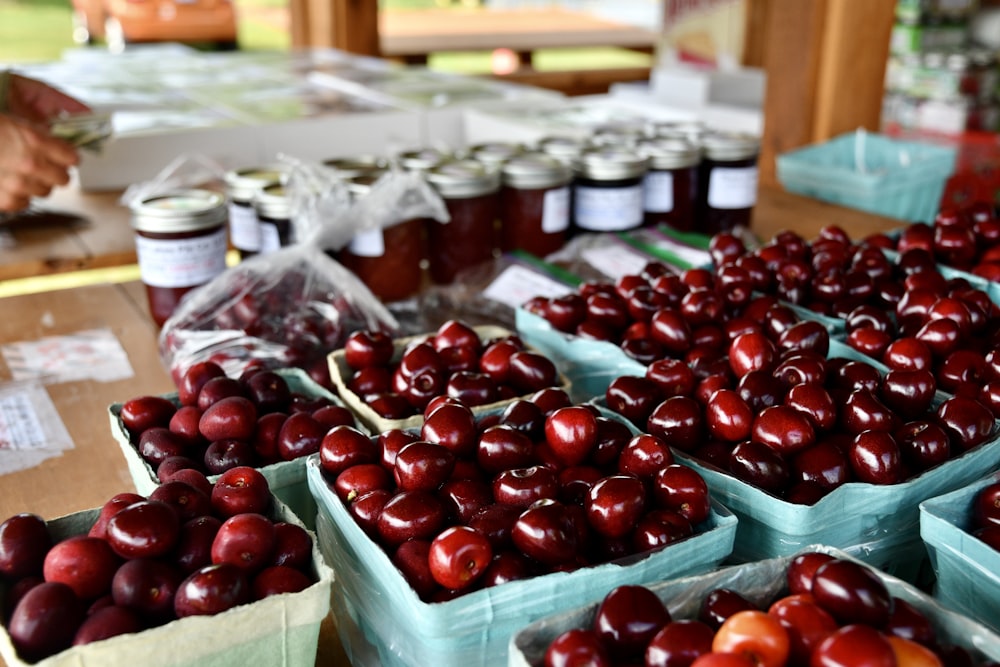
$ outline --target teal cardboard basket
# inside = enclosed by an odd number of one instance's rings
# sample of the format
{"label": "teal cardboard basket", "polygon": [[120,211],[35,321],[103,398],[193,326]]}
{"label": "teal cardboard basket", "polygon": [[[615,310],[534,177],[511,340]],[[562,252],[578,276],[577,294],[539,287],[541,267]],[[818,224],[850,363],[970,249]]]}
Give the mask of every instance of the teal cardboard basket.
{"label": "teal cardboard basket", "polygon": [[1000,553],[971,534],[973,501],[981,489],[1000,480],[1000,473],[994,473],[960,489],[928,500],[920,504],[920,534],[925,543],[936,578],[934,598],[1000,632]]}
{"label": "teal cardboard basket", "polygon": [[954,148],[892,138],[879,134],[858,130],[821,143],[799,148],[777,157],[777,178],[788,191],[840,205],[906,221],[930,221],[937,213],[947,180],[955,169],[956,153]]}

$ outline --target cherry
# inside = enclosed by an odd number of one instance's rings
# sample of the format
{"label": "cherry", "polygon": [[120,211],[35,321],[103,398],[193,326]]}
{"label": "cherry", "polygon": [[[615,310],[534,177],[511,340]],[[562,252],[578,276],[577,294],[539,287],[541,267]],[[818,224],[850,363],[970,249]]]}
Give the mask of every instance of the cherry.
{"label": "cherry", "polygon": [[[476,460],[479,466],[487,473],[493,474],[509,469],[527,467],[533,462],[534,443],[528,435],[506,424],[501,424],[485,429],[480,437],[477,449]],[[528,406],[533,404],[522,401],[523,405]]]}
{"label": "cherry", "polygon": [[421,438],[426,441],[442,445],[453,453],[457,457],[466,457],[475,454],[477,444],[476,440],[477,430],[474,416],[470,409],[464,406],[456,404],[447,404],[442,406],[426,418],[421,429]]}
{"label": "cherry", "polygon": [[69,647],[78,628],[84,619],[84,607],[68,585],[58,582],[44,582],[35,586],[25,593],[15,607],[7,626],[11,641],[21,658],[30,662],[35,662]]}
{"label": "cherry", "polygon": [[788,466],[784,460],[776,451],[764,444],[753,440],[746,440],[736,445],[731,451],[728,462],[728,470],[737,478],[770,493],[779,493],[788,483],[790,474]]}
{"label": "cherry", "polygon": [[856,435],[849,451],[849,459],[852,471],[859,481],[875,484],[894,484],[901,481],[903,474],[901,463],[901,452],[892,434],[882,431],[864,431]]}
{"label": "cherry", "polygon": [[881,389],[880,396],[885,405],[893,410],[903,419],[913,419],[925,414],[930,407],[933,400],[937,386],[933,373],[925,368],[915,370],[891,370],[885,375]]}
{"label": "cherry", "polygon": [[169,505],[163,502],[143,500],[135,503],[121,510],[109,519],[107,526],[107,539],[114,552],[125,558],[153,558],[165,555],[175,546],[180,530],[180,522],[177,512]]}
{"label": "cherry", "polygon": [[357,370],[371,367],[384,366],[388,365],[393,355],[393,344],[391,336],[384,332],[375,330],[360,330],[351,333],[344,341],[344,359],[351,368]]}
{"label": "cherry", "polygon": [[518,391],[524,394],[541,390],[547,387],[556,386],[559,382],[558,374],[552,361],[543,355],[532,351],[518,351],[511,355],[509,362],[508,376],[510,384]]}
{"label": "cherry", "polygon": [[622,449],[618,457],[617,468],[618,473],[631,475],[644,480],[650,480],[665,466],[673,463],[674,457],[668,445],[655,435],[640,433],[629,440]]}
{"label": "cherry", "polygon": [[121,420],[130,433],[139,434],[149,428],[156,427],[167,427],[177,408],[173,403],[164,397],[154,396],[140,396],[129,400],[122,404],[120,415]]}
{"label": "cherry", "polygon": [[346,503],[351,503],[365,494],[378,489],[388,490],[394,486],[391,474],[381,464],[357,464],[344,470],[336,477],[332,486],[340,499]]}
{"label": "cherry", "polygon": [[446,511],[443,503],[433,494],[426,491],[400,491],[385,504],[377,520],[377,530],[382,541],[387,545],[395,546],[409,539],[431,539],[439,532],[445,521]]}
{"label": "cherry", "polygon": [[643,483],[638,478],[628,475],[613,475],[602,479],[592,485],[587,495],[585,505],[588,521],[595,531],[604,537],[619,538],[628,534],[644,511],[646,503]]}
{"label": "cherry", "polygon": [[675,396],[666,399],[656,407],[647,422],[647,432],[658,437],[672,446],[684,451],[692,451],[700,444],[704,436],[704,419],[701,407],[695,399],[684,396]]}
{"label": "cherry", "polygon": [[607,389],[605,395],[606,402],[609,408],[627,418],[635,424],[644,425],[649,416],[657,405],[663,400],[664,395],[659,385],[652,380],[642,377],[623,375],[612,380]]}
{"label": "cherry", "polygon": [[225,372],[222,367],[213,361],[202,361],[194,363],[185,370],[177,384],[179,402],[185,406],[195,406],[202,388],[207,381],[215,377],[225,377]]}
{"label": "cherry", "polygon": [[861,623],[876,627],[882,627],[888,619],[891,609],[891,597],[884,583],[867,567],[851,561],[839,559],[833,559],[819,566],[813,574],[811,592],[818,604],[832,615],[842,624]]}
{"label": "cherry", "polygon": [[790,456],[807,448],[815,442],[816,437],[812,422],[801,412],[785,405],[776,405],[765,409],[757,415],[752,424],[752,439],[770,447],[781,456]]}
{"label": "cherry", "polygon": [[795,455],[791,462],[792,468],[792,478],[800,483],[811,483],[817,485],[823,493],[827,492],[850,480],[851,470],[846,456],[841,448],[830,439],[818,442]]}
{"label": "cherry", "polygon": [[250,586],[241,570],[233,565],[226,563],[205,566],[189,575],[180,585],[174,599],[175,614],[180,618],[195,615],[214,615],[241,604],[249,602],[251,598]]}
{"label": "cherry", "polygon": [[634,585],[620,585],[606,595],[598,607],[593,622],[593,627],[596,634],[614,656],[624,659],[643,655],[649,643],[662,627],[671,621],[671,616],[665,605],[654,593],[644,586]]}
{"label": "cherry", "polygon": [[110,591],[112,579],[120,561],[104,539],[82,535],[76,535],[59,542],[52,547],[45,556],[43,567],[43,574],[45,581],[67,584],[81,600],[93,600]]}
{"label": "cherry", "polygon": [[0,575],[12,580],[42,573],[43,565],[46,555],[52,544],[46,523],[42,518],[34,514],[22,513],[10,517],[0,524]]}
{"label": "cherry", "polygon": [[652,493],[655,504],[659,507],[675,511],[694,525],[698,525],[709,517],[711,510],[711,504],[708,486],[700,474],[690,467],[678,464],[667,464],[656,473],[652,488]]}
{"label": "cherry", "polygon": [[750,407],[737,391],[730,389],[719,389],[708,400],[705,411],[705,422],[710,436],[730,442],[737,442],[747,439],[750,435],[754,420],[752,411]]}
{"label": "cherry", "polygon": [[555,473],[548,467],[537,465],[524,468],[506,470],[498,474],[492,482],[493,496],[496,502],[523,508],[528,507],[537,500],[557,497],[559,486]]}
{"label": "cherry", "polygon": [[455,455],[444,446],[430,442],[418,441],[406,445],[399,451],[395,459],[394,474],[397,487],[403,491],[433,491],[439,488],[451,474],[455,466]]}
{"label": "cherry", "polygon": [[589,665],[593,667],[610,667],[612,662],[602,641],[593,630],[588,629],[575,628],[566,631],[557,636],[547,647],[544,658],[545,667],[569,667],[573,665]]}
{"label": "cherry", "polygon": [[595,414],[584,406],[571,406],[556,410],[547,416],[544,428],[546,441],[558,459],[565,465],[578,465],[587,459],[597,442],[597,423]]}
{"label": "cherry", "polygon": [[142,622],[137,614],[129,608],[123,606],[111,605],[90,612],[75,633],[72,644],[78,646],[105,639],[118,635],[139,632],[143,627]]}
{"label": "cherry", "polygon": [[269,486],[266,477],[257,469],[243,466],[230,469],[220,475],[211,490],[211,504],[216,513],[223,518],[242,513],[265,513],[270,506],[271,498]]}
{"label": "cherry", "polygon": [[785,405],[799,412],[808,418],[817,431],[828,431],[836,425],[838,416],[836,406],[828,391],[819,383],[805,383],[795,385],[789,389],[784,401]]}
{"label": "cherry", "polygon": [[256,406],[248,399],[242,396],[229,396],[214,403],[204,410],[199,421],[199,431],[207,440],[212,441],[225,439],[248,440],[253,436],[258,416]]}
{"label": "cherry", "polygon": [[645,377],[658,385],[664,397],[675,396],[689,396],[693,393],[696,382],[695,374],[688,365],[678,359],[663,359],[655,361],[646,367]]}
{"label": "cherry", "polygon": [[466,526],[451,526],[433,538],[429,547],[428,560],[431,574],[437,583],[451,590],[459,590],[467,588],[483,575],[492,558],[492,548],[487,538],[475,530]]}
{"label": "cherry", "polygon": [[739,612],[757,609],[756,605],[739,593],[733,590],[725,588],[715,588],[708,593],[703,600],[698,615],[699,620],[716,630],[729,618]]}
{"label": "cherry", "polygon": [[993,432],[994,424],[994,418],[992,412],[985,406],[975,399],[962,396],[952,396],[941,403],[935,413],[938,424],[944,429],[951,439],[953,445],[962,451],[967,451],[981,444],[990,438]]}
{"label": "cherry", "polygon": [[565,505],[553,499],[541,499],[523,511],[511,527],[510,537],[514,545],[522,552],[531,558],[549,566],[554,566],[566,563],[575,558],[579,544],[578,532],[571,515]]}
{"label": "cherry", "polygon": [[319,459],[320,465],[324,472],[331,476],[335,476],[350,466],[362,463],[374,463],[378,461],[379,451],[377,446],[371,438],[352,426],[340,425],[332,428],[326,432],[321,441],[319,449]]}

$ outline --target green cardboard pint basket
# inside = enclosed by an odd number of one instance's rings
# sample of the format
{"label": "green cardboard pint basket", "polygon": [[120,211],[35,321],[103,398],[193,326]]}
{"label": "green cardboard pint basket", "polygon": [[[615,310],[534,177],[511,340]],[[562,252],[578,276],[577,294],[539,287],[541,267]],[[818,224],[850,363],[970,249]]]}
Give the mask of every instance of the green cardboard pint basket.
{"label": "green cardboard pint basket", "polygon": [[906,221],[931,221],[937,213],[947,180],[954,170],[956,157],[954,148],[892,138],[884,135],[859,130],[835,138],[823,143],[806,146],[777,157],[777,178],[788,191],[840,205]]}

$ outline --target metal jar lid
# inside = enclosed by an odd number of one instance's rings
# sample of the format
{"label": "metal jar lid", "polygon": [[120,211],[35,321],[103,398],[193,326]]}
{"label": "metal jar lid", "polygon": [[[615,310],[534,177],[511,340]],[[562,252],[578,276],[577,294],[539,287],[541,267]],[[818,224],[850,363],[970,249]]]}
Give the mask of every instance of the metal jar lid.
{"label": "metal jar lid", "polygon": [[253,205],[258,217],[279,220],[286,220],[291,218],[290,200],[283,184],[279,183],[273,183],[259,190],[254,198]]}
{"label": "metal jar lid", "polygon": [[324,161],[323,164],[335,172],[343,179],[350,179],[364,174],[370,172],[384,170],[387,165],[387,160],[381,157],[372,155],[364,155],[360,156],[337,158]]}
{"label": "metal jar lid", "polygon": [[676,138],[663,138],[643,142],[638,145],[638,152],[650,159],[650,169],[665,170],[679,169],[694,166],[700,163],[702,154],[700,147],[684,139]]}
{"label": "metal jar lid", "polygon": [[492,193],[500,189],[500,176],[499,171],[492,169],[477,161],[471,160],[456,160],[443,163],[427,172],[427,179],[443,198],[447,199],[470,198]]}
{"label": "metal jar lid", "polygon": [[683,138],[697,145],[701,140],[707,131],[705,124],[700,121],[694,120],[686,120],[684,121],[665,121],[654,124],[653,129],[653,136],[660,138]]}
{"label": "metal jar lid", "polygon": [[416,171],[424,171],[432,169],[451,159],[452,156],[440,150],[432,148],[426,148],[403,152],[399,154],[398,159],[400,164],[404,169]]}
{"label": "metal jar lid", "polygon": [[470,157],[491,167],[500,167],[504,162],[525,151],[524,145],[518,143],[508,142],[490,142],[474,145],[469,148],[468,153]]}
{"label": "metal jar lid", "polygon": [[502,168],[502,180],[505,185],[519,189],[535,189],[550,188],[565,185],[570,181],[572,175],[568,164],[550,155],[539,152],[531,152],[515,156],[506,161]]}
{"label": "metal jar lid", "polygon": [[188,189],[175,191],[148,197],[131,206],[132,215],[131,224],[135,231],[153,233],[179,233],[211,229],[223,225],[227,218],[226,199],[221,193],[200,189]]}
{"label": "metal jar lid", "polygon": [[251,203],[257,190],[272,183],[280,182],[285,174],[285,170],[278,166],[272,165],[232,170],[226,173],[224,179],[229,197],[236,201],[244,203]]}
{"label": "metal jar lid", "polygon": [[642,177],[648,170],[649,160],[644,156],[632,150],[627,150],[608,147],[586,150],[576,161],[574,167],[575,171],[579,176],[599,181],[611,181]]}
{"label": "metal jar lid", "polygon": [[347,184],[349,193],[351,194],[352,199],[357,199],[367,195],[370,191],[374,183],[386,173],[386,169],[371,171],[355,176],[349,180]]}
{"label": "metal jar lid", "polygon": [[568,136],[551,136],[540,139],[537,143],[538,150],[565,162],[571,163],[577,159],[590,145],[588,140],[580,138]]}
{"label": "metal jar lid", "polygon": [[733,161],[753,158],[759,154],[760,146],[760,139],[755,135],[744,133],[714,132],[704,136],[702,142],[704,153],[707,158],[718,161]]}

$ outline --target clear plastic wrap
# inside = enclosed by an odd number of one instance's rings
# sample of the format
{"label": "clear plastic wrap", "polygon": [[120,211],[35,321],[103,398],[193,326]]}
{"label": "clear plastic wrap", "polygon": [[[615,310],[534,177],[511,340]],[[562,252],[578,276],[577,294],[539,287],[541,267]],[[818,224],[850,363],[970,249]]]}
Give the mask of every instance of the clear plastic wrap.
{"label": "clear plastic wrap", "polygon": [[[210,359],[220,364],[230,376],[237,376],[250,362],[274,368],[297,366],[304,369],[323,386],[331,387],[325,359],[329,352],[339,347],[350,332],[363,328],[398,332],[398,323],[390,312],[355,275],[326,253],[344,246],[358,232],[386,226],[411,217],[448,218],[442,202],[421,176],[391,169],[374,184],[369,195],[352,204],[347,186],[331,168],[282,155],[278,158],[287,168],[286,190],[291,204],[294,244],[277,251],[248,258],[185,296],[172,316],[164,323],[159,340],[161,359],[175,379],[192,363]],[[167,178],[158,178],[159,187],[171,186],[191,163],[184,164]]]}

